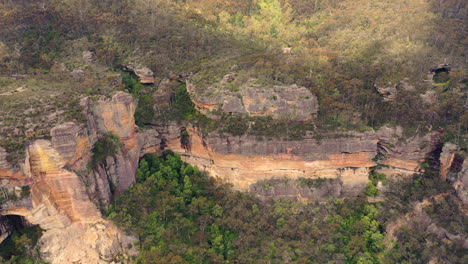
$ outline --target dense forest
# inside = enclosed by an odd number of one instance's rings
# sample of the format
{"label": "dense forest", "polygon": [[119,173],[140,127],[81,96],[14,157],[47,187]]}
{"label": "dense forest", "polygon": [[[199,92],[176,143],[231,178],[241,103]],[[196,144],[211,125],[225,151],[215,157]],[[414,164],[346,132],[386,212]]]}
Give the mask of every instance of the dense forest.
{"label": "dense forest", "polygon": [[[199,128],[204,135],[214,132],[236,136],[251,135],[259,139],[299,140],[312,133],[317,141],[334,133],[375,131],[384,126],[402,126],[405,137],[419,135],[426,131],[442,131],[441,143],[451,142],[459,146],[458,157],[466,157],[468,142],[467,37],[468,7],[464,0],[181,0],[0,0],[0,96],[13,87],[30,87],[26,95],[18,93],[8,100],[0,97],[0,145],[9,153],[8,161],[18,165],[24,158],[24,147],[27,142],[50,137],[50,128],[67,121],[86,123],[79,102],[84,97],[96,98],[109,97],[117,91],[126,91],[139,101],[134,117],[140,132],[151,126],[173,123]],[[130,260],[138,264],[175,263],[433,263],[468,263],[463,237],[468,233],[466,206],[454,194],[453,187],[440,178],[438,157],[427,157],[419,173],[399,181],[371,169],[370,182],[357,197],[331,198],[324,202],[274,198],[265,200],[252,193],[235,190],[230,184],[210,177],[203,169],[184,163],[179,155],[166,151],[162,155],[148,154],[141,158],[137,171],[137,183],[124,192],[115,194],[110,205],[101,207],[104,216],[129,234],[136,236],[140,252]],[[233,115],[218,112],[218,119],[211,119],[197,111],[187,90],[188,81],[201,90],[214,85],[229,73],[236,73],[236,80],[221,88],[235,91],[252,80],[264,87],[298,84],[317,97],[319,106],[317,118],[310,122],[292,122],[264,116]],[[38,226],[16,231],[0,245],[0,263],[41,264],[36,245],[42,231]],[[102,136],[90,149],[93,155],[87,169],[93,170],[120,149],[118,138],[110,134]],[[155,84],[142,84],[129,66],[147,66],[155,75]],[[173,95],[166,105],[154,101],[162,80],[169,80]],[[391,98],[378,90],[382,87],[396,90]],[[436,234],[450,233],[451,239],[442,239]],[[181,132],[181,145],[188,136],[185,130]],[[433,226],[432,232],[421,226]]]}
{"label": "dense forest", "polygon": [[[158,263],[428,263],[431,259],[441,263],[464,263],[468,260],[460,240],[447,244],[437,240],[433,234],[419,230],[416,222],[402,225],[395,233],[396,241],[391,241],[385,231],[385,227],[412,209],[414,204],[425,199],[433,199],[436,195],[449,191],[451,187],[437,177],[437,173],[431,172],[400,182],[386,181],[390,191],[383,202],[369,203],[365,196],[359,198],[331,199],[322,203],[315,202],[307,203],[278,198],[264,203],[251,194],[233,190],[230,186],[210,178],[198,169],[182,162],[179,156],[169,152],[160,157],[153,155],[146,156],[140,161],[137,184],[115,199],[107,215],[125,230],[137,234],[142,251],[134,262],[143,264]],[[468,221],[459,210],[460,203],[449,197],[428,208],[432,216],[442,220],[444,226],[456,232],[464,232]]]}
{"label": "dense forest", "polygon": [[[364,189],[362,197],[332,198],[325,202],[307,202],[284,199],[259,200],[252,194],[234,190],[231,186],[207,175],[199,169],[181,161],[180,156],[171,152],[165,152],[162,156],[148,155],[141,159],[137,173],[137,184],[115,198],[106,214],[108,219],[112,220],[123,230],[138,237],[140,252],[131,262],[144,264],[161,263],[409,263],[466,263],[467,257],[462,240],[454,240],[448,243],[438,239],[436,235],[422,228],[417,217],[395,224],[413,211],[416,204],[429,199],[433,204],[423,209],[436,224],[456,234],[465,234],[468,222],[459,200],[450,195],[451,187],[439,177],[436,168],[402,181],[395,181],[379,177],[387,187],[383,192],[370,193]],[[41,263],[33,249],[41,232],[39,227],[28,227],[17,232],[0,245],[0,255],[5,258],[2,263],[20,264]],[[372,196],[387,197],[383,200],[377,201],[368,200]],[[389,225],[394,225],[391,237],[388,233]]]}

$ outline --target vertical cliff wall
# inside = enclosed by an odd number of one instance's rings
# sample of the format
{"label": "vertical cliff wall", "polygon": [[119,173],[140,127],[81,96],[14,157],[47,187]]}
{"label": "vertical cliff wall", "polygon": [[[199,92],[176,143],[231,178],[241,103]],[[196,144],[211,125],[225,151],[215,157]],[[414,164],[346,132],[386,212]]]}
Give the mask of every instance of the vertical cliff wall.
{"label": "vertical cliff wall", "polygon": [[[30,197],[17,201],[9,201],[2,205],[1,215],[22,215],[29,222],[46,230],[39,242],[42,257],[47,261],[53,263],[109,263],[122,256],[134,253],[133,244],[134,238],[124,235],[111,223],[103,219],[99,210],[89,195],[98,193],[94,200],[110,201],[110,181],[114,180],[118,184],[118,190],[123,190],[135,183],[134,176],[139,156],[139,150],[133,117],[134,109],[136,103],[130,95],[119,92],[110,99],[102,99],[95,102],[85,101],[84,110],[89,118],[87,127],[69,122],[51,129],[51,140],[37,140],[28,144],[26,151],[26,157],[22,172],[16,172],[16,178],[2,157],[2,173],[0,177],[10,177],[9,182],[4,184],[15,185],[25,182],[30,186]],[[111,132],[118,137],[121,147],[114,157],[115,163],[109,163],[104,172],[100,173],[98,168],[90,173],[87,167],[92,155],[90,150],[98,138]],[[97,176],[101,181],[92,181],[91,176]],[[115,173],[108,177],[108,172]]]}
{"label": "vertical cliff wall", "polygon": [[[51,131],[51,139],[31,141],[26,148],[26,159],[21,171],[14,171],[6,160],[6,152],[0,148],[0,179],[3,187],[31,186],[30,196],[16,201],[9,201],[3,204],[0,214],[24,216],[30,223],[39,225],[47,231],[40,240],[42,256],[52,263],[109,263],[118,256],[135,252],[127,249],[134,239],[124,235],[112,224],[102,219],[98,205],[104,206],[110,202],[113,195],[123,191],[135,183],[135,175],[139,158],[146,153],[159,153],[165,150],[171,150],[182,155],[184,160],[211,174],[233,184],[236,189],[256,191],[260,195],[266,196],[275,194],[308,199],[357,195],[368,182],[368,172],[378,163],[386,165],[382,169],[388,176],[421,172],[419,164],[439,143],[440,132],[430,132],[403,140],[401,129],[386,127],[378,131],[371,131],[363,133],[331,134],[320,140],[310,137],[299,140],[259,140],[253,136],[228,136],[215,133],[204,135],[195,127],[185,127],[175,124],[160,124],[137,133],[134,116],[137,101],[128,93],[118,92],[111,98],[102,98],[95,101],[85,97],[81,102],[87,121],[86,126],[70,122],[54,127]],[[292,179],[320,180],[330,185],[318,190],[305,190],[298,187],[267,191],[258,189],[255,184],[267,181],[281,182],[281,179]],[[88,166],[93,155],[92,149],[97,140],[109,134],[115,135],[118,142],[118,150],[93,168]],[[189,144],[181,144],[181,130],[188,131]]]}

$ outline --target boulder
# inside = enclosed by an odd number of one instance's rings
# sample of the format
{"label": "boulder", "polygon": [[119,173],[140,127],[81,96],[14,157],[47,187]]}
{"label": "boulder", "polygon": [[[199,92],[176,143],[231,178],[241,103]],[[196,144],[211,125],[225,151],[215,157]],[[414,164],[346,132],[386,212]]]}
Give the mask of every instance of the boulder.
{"label": "boulder", "polygon": [[154,74],[149,68],[143,67],[141,68],[136,68],[134,71],[134,72],[139,78],[141,83],[144,84],[153,84],[155,81]]}
{"label": "boulder", "polygon": [[296,85],[272,86],[265,87],[257,84],[256,80],[250,80],[237,88],[233,87],[236,75],[232,73],[224,76],[220,82],[203,90],[197,88],[190,82],[187,83],[187,89],[197,109],[204,114],[212,118],[218,118],[220,117],[212,112],[221,111],[228,114],[246,114],[250,116],[270,116],[275,119],[286,120],[296,122],[304,122],[312,120],[316,118],[319,106],[317,98],[307,88]]}

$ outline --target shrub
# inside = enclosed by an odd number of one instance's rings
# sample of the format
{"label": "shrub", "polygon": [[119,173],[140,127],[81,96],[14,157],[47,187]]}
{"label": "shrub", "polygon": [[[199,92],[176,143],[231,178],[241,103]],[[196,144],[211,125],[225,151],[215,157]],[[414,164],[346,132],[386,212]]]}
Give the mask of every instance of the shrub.
{"label": "shrub", "polygon": [[109,134],[104,137],[99,139],[98,140],[94,145],[92,151],[93,155],[91,161],[91,168],[95,168],[100,164],[105,164],[106,160],[107,157],[111,156],[115,156],[115,154],[119,151],[120,147],[119,141],[118,137],[110,134]]}

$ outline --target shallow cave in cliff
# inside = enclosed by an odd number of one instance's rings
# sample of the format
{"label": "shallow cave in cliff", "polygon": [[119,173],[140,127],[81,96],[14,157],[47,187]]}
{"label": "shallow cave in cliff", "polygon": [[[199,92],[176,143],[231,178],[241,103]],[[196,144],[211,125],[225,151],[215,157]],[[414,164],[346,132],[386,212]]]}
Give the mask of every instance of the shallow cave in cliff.
{"label": "shallow cave in cliff", "polygon": [[445,83],[450,80],[450,76],[449,75],[451,69],[448,65],[444,65],[439,67],[431,69],[431,73],[433,74],[433,81],[436,83]]}
{"label": "shallow cave in cliff", "polygon": [[27,221],[24,217],[17,215],[6,215],[4,216],[0,216],[0,260],[9,260],[13,257],[26,258],[31,255],[36,244],[42,233],[42,229],[37,225],[33,225]]}
{"label": "shallow cave in cliff", "polygon": [[[6,215],[0,217],[0,221],[2,226],[8,226],[10,231],[17,231],[29,226],[33,226],[23,217],[18,215]],[[0,235],[3,235],[3,229],[2,227],[2,232]]]}

